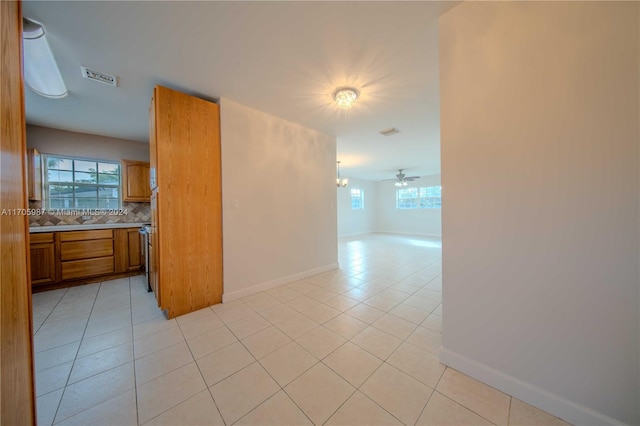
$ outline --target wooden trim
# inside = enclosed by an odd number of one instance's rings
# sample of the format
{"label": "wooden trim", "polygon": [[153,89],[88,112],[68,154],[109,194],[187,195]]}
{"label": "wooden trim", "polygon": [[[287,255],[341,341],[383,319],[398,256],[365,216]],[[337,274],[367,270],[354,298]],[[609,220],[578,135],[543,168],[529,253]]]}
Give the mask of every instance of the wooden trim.
{"label": "wooden trim", "polygon": [[[5,215],[0,217],[0,401],[0,425],[36,425],[34,381],[31,292],[30,279],[28,219],[27,215],[17,216]],[[22,14],[20,1],[0,1],[0,123],[0,209],[27,209],[25,115],[22,73]]]}

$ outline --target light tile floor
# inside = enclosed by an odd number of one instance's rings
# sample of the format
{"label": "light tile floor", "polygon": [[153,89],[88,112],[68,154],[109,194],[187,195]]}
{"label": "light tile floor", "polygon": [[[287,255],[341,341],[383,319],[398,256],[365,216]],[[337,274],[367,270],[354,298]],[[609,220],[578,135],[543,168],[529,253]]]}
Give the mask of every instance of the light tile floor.
{"label": "light tile floor", "polygon": [[167,321],[140,276],[35,294],[33,304],[38,425],[207,425],[211,424],[272,425],[372,425],[376,424],[463,425],[522,425],[567,424],[560,420],[439,363],[437,356],[441,342],[441,243],[434,239],[376,234],[339,240],[340,268]]}

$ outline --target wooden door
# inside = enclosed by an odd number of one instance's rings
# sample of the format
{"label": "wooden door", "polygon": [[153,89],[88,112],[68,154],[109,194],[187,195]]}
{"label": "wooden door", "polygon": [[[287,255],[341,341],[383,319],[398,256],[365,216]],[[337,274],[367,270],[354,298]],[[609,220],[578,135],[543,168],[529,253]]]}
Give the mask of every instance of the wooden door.
{"label": "wooden door", "polygon": [[[0,284],[0,425],[35,425],[35,407],[32,327],[28,227],[28,216],[8,214],[0,216],[0,251],[1,255]],[[24,159],[26,155],[24,97],[21,63],[21,36],[22,30],[21,3],[17,1],[0,1],[0,106],[0,179],[2,186],[0,193],[0,210],[27,209],[26,166]]]}

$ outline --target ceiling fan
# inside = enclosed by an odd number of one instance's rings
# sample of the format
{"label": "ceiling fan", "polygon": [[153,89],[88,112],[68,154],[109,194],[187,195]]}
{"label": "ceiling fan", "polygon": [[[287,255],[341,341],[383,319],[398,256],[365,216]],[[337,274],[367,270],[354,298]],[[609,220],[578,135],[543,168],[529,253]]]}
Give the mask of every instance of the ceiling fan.
{"label": "ceiling fan", "polygon": [[394,185],[398,187],[407,186],[409,181],[410,182],[420,178],[420,176],[407,176],[403,173],[403,169],[399,169],[395,179],[388,179],[395,181]]}

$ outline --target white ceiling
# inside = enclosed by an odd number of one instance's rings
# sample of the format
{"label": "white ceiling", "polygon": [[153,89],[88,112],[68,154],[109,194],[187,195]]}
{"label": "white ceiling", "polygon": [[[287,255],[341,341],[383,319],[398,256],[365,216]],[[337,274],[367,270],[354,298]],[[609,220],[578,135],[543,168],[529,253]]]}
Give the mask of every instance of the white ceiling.
{"label": "white ceiling", "polygon": [[[409,176],[440,173],[437,18],[458,3],[448,2],[185,2],[178,1],[106,2],[26,1],[23,5],[23,15],[42,23],[70,94],[60,101],[42,98],[26,88],[27,121],[32,124],[139,141],[148,141],[148,105],[154,85],[161,84],[210,99],[224,97],[337,137],[342,176],[375,180],[393,178],[398,168],[404,168]],[[330,95],[337,86],[353,85],[362,92],[356,106],[347,112],[336,109]],[[114,88],[81,78],[81,65],[119,76],[119,88]],[[377,132],[390,127],[400,128],[401,134],[385,137]]]}

